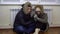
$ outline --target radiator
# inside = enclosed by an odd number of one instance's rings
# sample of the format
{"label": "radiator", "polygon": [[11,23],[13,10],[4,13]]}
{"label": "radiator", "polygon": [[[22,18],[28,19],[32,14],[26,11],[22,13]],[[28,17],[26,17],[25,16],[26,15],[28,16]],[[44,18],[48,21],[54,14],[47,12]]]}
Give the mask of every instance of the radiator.
{"label": "radiator", "polygon": [[16,14],[18,13],[20,9],[10,9],[10,24],[12,28],[13,26],[13,25],[15,18]]}

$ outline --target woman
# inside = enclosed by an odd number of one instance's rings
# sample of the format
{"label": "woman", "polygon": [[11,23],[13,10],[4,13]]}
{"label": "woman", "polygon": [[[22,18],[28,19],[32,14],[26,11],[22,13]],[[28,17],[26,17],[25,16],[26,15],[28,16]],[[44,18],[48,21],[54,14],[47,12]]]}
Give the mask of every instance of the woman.
{"label": "woman", "polygon": [[45,12],[44,14],[43,6],[41,5],[36,5],[34,9],[35,13],[34,15],[34,19],[36,23],[36,28],[40,29],[41,32],[43,32],[47,31],[49,27],[47,14]]}
{"label": "woman", "polygon": [[15,31],[19,34],[25,34],[23,33],[28,34],[33,33],[35,28],[35,24],[33,18],[30,17],[31,9],[32,11],[31,3],[27,2],[24,4],[23,3],[21,10],[17,13],[14,23],[14,29],[13,27],[14,31]]}

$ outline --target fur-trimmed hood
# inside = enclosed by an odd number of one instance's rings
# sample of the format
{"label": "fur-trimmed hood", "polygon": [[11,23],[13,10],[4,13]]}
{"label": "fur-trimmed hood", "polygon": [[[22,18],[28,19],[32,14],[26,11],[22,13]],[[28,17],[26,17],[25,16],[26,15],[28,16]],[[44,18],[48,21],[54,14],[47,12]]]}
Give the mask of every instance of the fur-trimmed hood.
{"label": "fur-trimmed hood", "polygon": [[32,9],[31,3],[29,2],[27,2],[22,6],[24,13],[27,13],[27,9],[29,8],[26,7],[30,6]]}

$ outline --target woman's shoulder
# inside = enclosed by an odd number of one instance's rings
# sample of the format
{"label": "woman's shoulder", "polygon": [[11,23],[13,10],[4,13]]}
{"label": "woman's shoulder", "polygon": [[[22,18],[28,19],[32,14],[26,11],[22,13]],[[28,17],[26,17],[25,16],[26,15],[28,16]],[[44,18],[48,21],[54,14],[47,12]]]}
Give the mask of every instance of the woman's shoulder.
{"label": "woman's shoulder", "polygon": [[43,16],[47,16],[47,13],[43,13]]}
{"label": "woman's shoulder", "polygon": [[43,13],[43,15],[47,15],[47,13]]}
{"label": "woman's shoulder", "polygon": [[47,13],[43,13],[43,16],[41,16],[45,18],[46,17],[47,19]]}

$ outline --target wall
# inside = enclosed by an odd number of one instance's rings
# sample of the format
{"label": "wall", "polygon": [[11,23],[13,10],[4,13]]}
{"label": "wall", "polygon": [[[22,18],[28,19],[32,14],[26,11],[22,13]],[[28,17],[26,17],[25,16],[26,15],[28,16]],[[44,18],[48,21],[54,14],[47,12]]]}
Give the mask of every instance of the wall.
{"label": "wall", "polygon": [[10,20],[10,8],[19,8],[21,6],[0,6],[0,28],[10,28],[11,27]]}
{"label": "wall", "polygon": [[[11,28],[10,15],[10,9],[13,8],[21,8],[21,6],[0,6],[0,28]],[[52,21],[50,25],[51,26],[60,26],[60,6],[44,6],[44,8],[49,8],[47,7],[52,8],[53,11],[51,11],[52,13]]]}
{"label": "wall", "polygon": [[60,27],[60,6],[49,6],[45,6],[45,9],[47,7],[51,8],[50,7],[52,8],[52,22],[50,26],[53,27]]}

